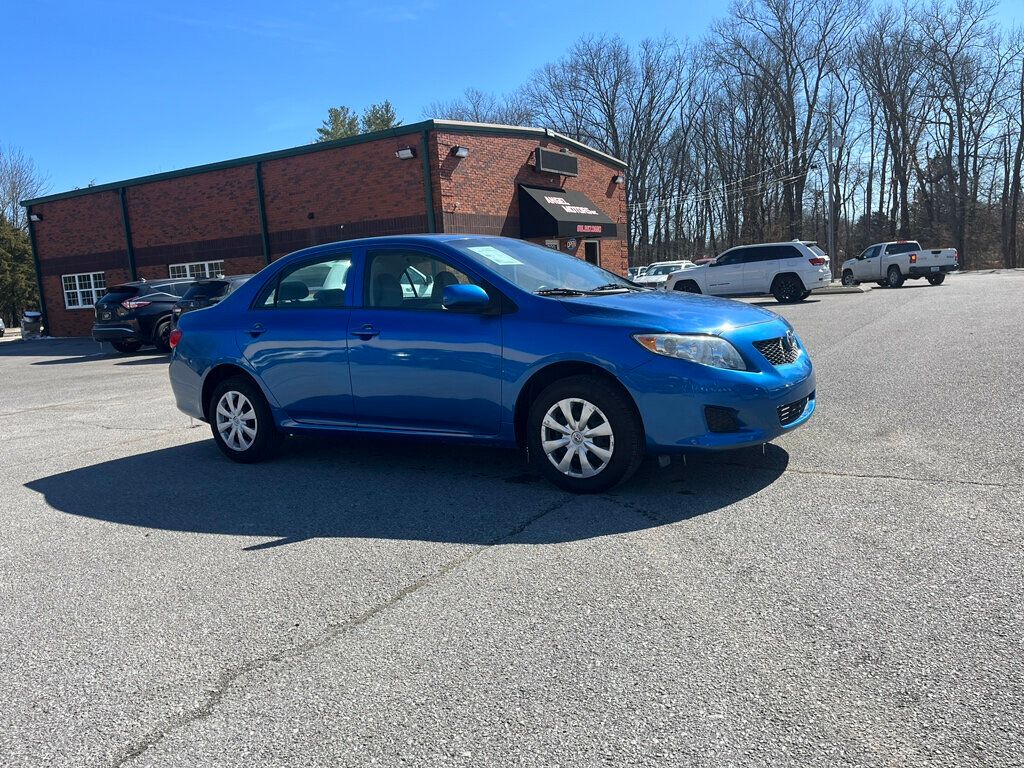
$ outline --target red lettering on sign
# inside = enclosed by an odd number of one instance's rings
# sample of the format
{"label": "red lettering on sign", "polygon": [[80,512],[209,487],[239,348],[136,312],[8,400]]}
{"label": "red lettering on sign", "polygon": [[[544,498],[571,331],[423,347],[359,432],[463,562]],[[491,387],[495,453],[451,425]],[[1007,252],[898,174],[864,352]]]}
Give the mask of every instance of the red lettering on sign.
{"label": "red lettering on sign", "polygon": [[603,228],[599,225],[585,225],[581,224],[576,226],[576,231],[580,233],[601,233]]}

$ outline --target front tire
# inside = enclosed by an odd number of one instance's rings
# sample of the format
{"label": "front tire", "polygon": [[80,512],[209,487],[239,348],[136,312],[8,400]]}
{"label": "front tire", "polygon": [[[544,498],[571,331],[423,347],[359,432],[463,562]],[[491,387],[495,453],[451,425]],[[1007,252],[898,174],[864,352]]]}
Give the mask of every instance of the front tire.
{"label": "front tire", "polygon": [[852,271],[847,270],[843,272],[842,279],[842,285],[849,287],[853,287],[858,285],[858,281],[854,277]]}
{"label": "front tire", "polygon": [[899,267],[894,265],[887,270],[887,285],[892,288],[899,288],[904,284],[905,279]]}
{"label": "front tire", "polygon": [[942,273],[935,275],[929,275],[926,280],[933,286],[941,285],[944,281],[946,276],[944,273]]}
{"label": "front tire", "polygon": [[675,291],[700,294],[701,290],[696,282],[692,280],[684,280],[676,283],[673,288]]}
{"label": "front tire", "polygon": [[776,277],[771,286],[771,292],[778,303],[782,304],[795,303],[805,298],[805,288],[800,278],[792,274],[784,274]]}
{"label": "front tire", "polygon": [[644,456],[644,436],[641,422],[626,394],[599,376],[579,375],[556,381],[544,389],[531,405],[527,421],[527,443],[531,460],[539,471],[555,485],[570,492],[583,494],[603,492],[623,482],[635,473]]}
{"label": "front tire", "polygon": [[214,439],[220,449],[229,459],[241,463],[256,463],[273,455],[283,441],[283,436],[276,427],[269,407],[261,391],[251,380],[241,376],[236,376],[225,380],[214,389],[208,405],[207,412]]}

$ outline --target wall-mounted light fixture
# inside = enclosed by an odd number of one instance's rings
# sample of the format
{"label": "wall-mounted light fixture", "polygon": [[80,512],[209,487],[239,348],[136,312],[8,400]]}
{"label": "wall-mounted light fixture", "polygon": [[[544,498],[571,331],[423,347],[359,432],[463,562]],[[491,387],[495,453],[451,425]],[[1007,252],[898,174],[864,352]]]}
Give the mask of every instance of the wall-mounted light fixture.
{"label": "wall-mounted light fixture", "polygon": [[30,221],[34,222],[38,222],[42,220],[42,216],[41,215],[36,213],[32,213],[29,217]]}
{"label": "wall-mounted light fixture", "polygon": [[612,180],[614,184],[618,185],[622,185],[625,181],[625,177],[622,175],[615,175]]}
{"label": "wall-mounted light fixture", "polygon": [[402,160],[406,160],[411,159],[416,157],[416,150],[412,147],[406,147],[398,150],[395,153],[396,158]]}
{"label": "wall-mounted light fixture", "polygon": [[456,157],[460,158],[464,158],[468,156],[470,152],[469,148],[464,146],[454,146],[451,150],[451,154]]}

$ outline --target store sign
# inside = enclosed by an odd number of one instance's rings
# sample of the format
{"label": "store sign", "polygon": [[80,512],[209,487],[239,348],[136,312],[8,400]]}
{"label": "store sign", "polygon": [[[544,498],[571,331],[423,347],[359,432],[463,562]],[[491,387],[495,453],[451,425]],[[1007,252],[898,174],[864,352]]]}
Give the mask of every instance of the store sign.
{"label": "store sign", "polygon": [[601,225],[585,225],[581,224],[576,226],[576,232],[580,233],[593,234],[600,234],[604,231]]}
{"label": "store sign", "polygon": [[574,238],[569,238],[566,243],[567,250],[574,251],[577,247],[577,240]]}
{"label": "store sign", "polygon": [[573,205],[563,197],[552,195],[545,195],[545,200],[548,204],[561,207],[567,213],[588,215],[593,216],[597,216],[601,215],[598,211],[586,206]]}

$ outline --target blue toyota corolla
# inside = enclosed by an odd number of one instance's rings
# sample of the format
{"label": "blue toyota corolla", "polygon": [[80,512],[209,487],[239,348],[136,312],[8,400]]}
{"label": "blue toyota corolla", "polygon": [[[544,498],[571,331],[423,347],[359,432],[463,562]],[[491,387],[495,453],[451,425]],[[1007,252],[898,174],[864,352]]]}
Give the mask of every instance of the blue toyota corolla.
{"label": "blue toyota corolla", "polygon": [[255,462],[271,455],[286,434],[350,431],[459,439],[524,446],[532,462],[555,484],[575,492],[601,492],[630,477],[646,454],[733,448],[764,443],[806,422],[815,410],[815,379],[809,357],[789,323],[774,313],[742,303],[699,295],[667,293],[640,288],[601,268],[550,249],[515,239],[457,235],[422,235],[346,241],[302,250],[272,263],[218,305],[182,316],[174,335],[170,377],[179,409],[210,424],[217,444],[231,460]]}

